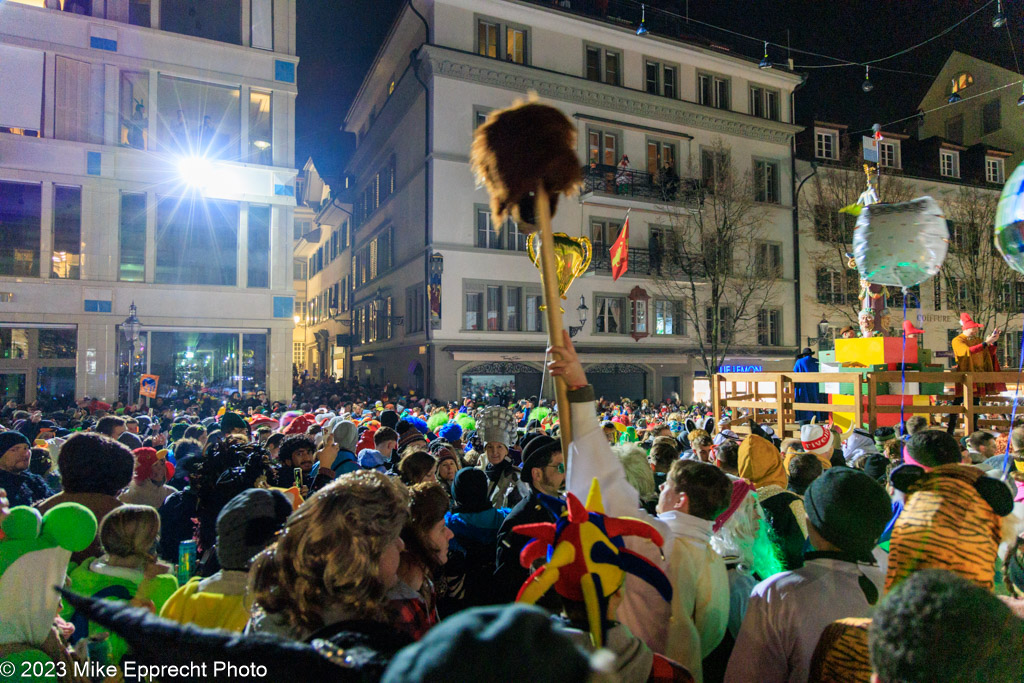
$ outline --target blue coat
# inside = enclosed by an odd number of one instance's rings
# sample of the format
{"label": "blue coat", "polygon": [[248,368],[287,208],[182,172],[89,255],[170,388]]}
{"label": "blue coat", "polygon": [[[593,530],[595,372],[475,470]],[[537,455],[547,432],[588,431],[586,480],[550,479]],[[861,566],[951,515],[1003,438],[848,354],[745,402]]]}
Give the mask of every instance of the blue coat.
{"label": "blue coat", "polygon": [[[794,388],[795,392],[794,401],[800,403],[820,403],[820,397],[818,383],[795,383]],[[797,359],[792,370],[796,373],[805,372],[819,372],[818,360],[812,356],[804,356]],[[819,413],[811,411],[795,411],[795,419],[799,421],[810,420]]]}

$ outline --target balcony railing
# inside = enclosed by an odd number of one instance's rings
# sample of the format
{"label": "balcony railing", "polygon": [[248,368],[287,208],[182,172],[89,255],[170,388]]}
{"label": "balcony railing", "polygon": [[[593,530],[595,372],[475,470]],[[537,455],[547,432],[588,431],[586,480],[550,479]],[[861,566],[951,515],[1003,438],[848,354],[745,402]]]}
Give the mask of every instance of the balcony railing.
{"label": "balcony railing", "polygon": [[692,204],[702,204],[703,194],[699,180],[690,178],[680,178],[673,174],[662,173],[654,174],[636,169],[620,169],[616,166],[597,164],[583,167],[584,184],[583,193],[598,193],[635,198],[656,202]]}
{"label": "balcony railing", "polygon": [[[691,277],[699,277],[703,271],[702,265],[682,256],[668,252],[663,253],[661,258],[651,259],[649,248],[629,247],[628,267],[624,277],[642,278],[653,277],[659,277],[667,279],[683,279]],[[612,273],[610,247],[606,245],[594,245],[594,251],[588,272],[594,272],[600,274],[608,274]]]}

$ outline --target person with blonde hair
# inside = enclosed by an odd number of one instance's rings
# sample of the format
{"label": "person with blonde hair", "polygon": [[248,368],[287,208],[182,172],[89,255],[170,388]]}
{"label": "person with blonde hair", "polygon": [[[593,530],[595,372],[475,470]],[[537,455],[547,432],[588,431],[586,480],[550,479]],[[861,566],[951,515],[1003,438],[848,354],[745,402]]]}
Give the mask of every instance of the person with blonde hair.
{"label": "person with blonde hair", "polygon": [[622,464],[627,482],[636,490],[639,496],[639,506],[653,514],[658,498],[658,491],[656,487],[654,473],[649,465],[647,453],[637,443],[624,443],[613,446],[612,449]]}
{"label": "person with blonde hair", "polygon": [[[71,591],[91,597],[128,601],[137,606],[146,606],[157,614],[178,586],[170,566],[157,560],[155,547],[160,530],[160,518],[155,508],[147,505],[124,504],[110,511],[100,522],[98,534],[104,555],[97,558],[88,558],[68,573]],[[75,626],[72,643],[88,635],[95,635],[105,630],[80,615],[70,606],[65,606],[60,616]],[[111,664],[118,664],[127,652],[127,645],[120,637],[112,635],[108,640]]]}
{"label": "person with blonde hair", "polygon": [[409,641],[395,634],[387,619],[387,593],[397,582],[400,556],[405,547],[400,535],[409,514],[409,493],[400,482],[375,471],[359,470],[341,476],[316,493],[289,517],[283,532],[273,544],[256,557],[250,570],[249,589],[254,601],[253,614],[246,632],[268,632],[299,640],[306,640],[344,631],[364,633],[379,650],[393,653]]}

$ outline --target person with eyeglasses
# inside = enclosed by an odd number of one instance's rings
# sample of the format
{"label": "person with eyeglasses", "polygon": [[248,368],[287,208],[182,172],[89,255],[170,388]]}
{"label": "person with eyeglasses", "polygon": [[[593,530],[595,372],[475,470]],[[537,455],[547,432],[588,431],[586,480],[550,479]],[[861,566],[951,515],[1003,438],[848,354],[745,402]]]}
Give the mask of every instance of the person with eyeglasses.
{"label": "person with eyeglasses", "polygon": [[[541,502],[540,494],[558,498],[563,495],[562,489],[565,481],[565,465],[560,441],[544,434],[534,434],[528,436],[523,445],[522,481],[529,485],[530,495],[514,506],[498,532],[495,576],[500,600],[512,602],[533,569],[522,568],[519,561],[520,553],[530,538],[513,532],[513,528],[520,525],[555,521],[555,515]],[[557,606],[557,600],[552,597],[552,606]]]}

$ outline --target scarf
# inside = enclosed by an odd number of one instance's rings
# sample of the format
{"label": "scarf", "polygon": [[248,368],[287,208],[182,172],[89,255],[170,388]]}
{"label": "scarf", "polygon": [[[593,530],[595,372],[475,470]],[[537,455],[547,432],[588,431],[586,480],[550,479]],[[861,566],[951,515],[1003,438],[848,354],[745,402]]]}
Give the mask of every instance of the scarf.
{"label": "scarf", "polygon": [[487,464],[484,471],[487,477],[490,482],[496,482],[500,480],[502,476],[514,469],[513,463],[506,458],[497,465],[494,465],[490,463]]}

